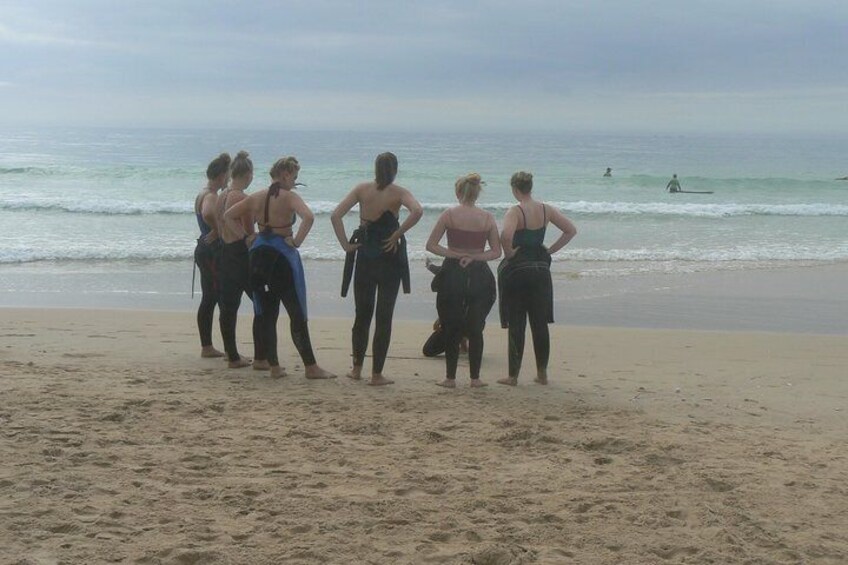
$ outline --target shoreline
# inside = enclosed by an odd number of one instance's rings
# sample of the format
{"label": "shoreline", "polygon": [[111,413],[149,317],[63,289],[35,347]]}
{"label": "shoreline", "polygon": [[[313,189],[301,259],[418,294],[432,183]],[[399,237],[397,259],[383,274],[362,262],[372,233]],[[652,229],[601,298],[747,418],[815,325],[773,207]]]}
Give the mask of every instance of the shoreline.
{"label": "shoreline", "polygon": [[[639,273],[616,276],[583,275],[586,264],[560,263],[553,267],[556,324],[585,327],[619,327],[657,329],[685,329],[715,331],[755,331],[839,335],[848,334],[848,293],[843,282],[848,279],[848,263],[672,273]],[[30,307],[190,312],[197,308],[199,288],[191,299],[191,265],[155,262],[140,264],[102,264],[68,270],[49,265],[30,265],[0,270],[0,308]],[[311,319],[353,318],[353,299],[339,297],[341,263],[326,261],[306,261],[309,315]],[[412,294],[400,294],[395,312],[395,320],[435,320],[435,294],[430,291],[431,276],[421,261],[411,263]],[[489,314],[488,325],[499,326],[497,307]],[[250,301],[243,297],[241,314],[250,315]]]}

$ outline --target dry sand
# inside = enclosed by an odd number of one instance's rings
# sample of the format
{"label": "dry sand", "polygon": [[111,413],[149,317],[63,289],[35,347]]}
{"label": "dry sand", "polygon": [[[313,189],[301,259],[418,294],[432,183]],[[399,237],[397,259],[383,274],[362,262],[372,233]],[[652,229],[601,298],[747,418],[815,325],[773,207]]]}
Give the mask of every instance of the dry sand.
{"label": "dry sand", "polygon": [[[452,391],[433,386],[443,374],[443,361],[418,355],[429,325],[419,322],[397,323],[386,371],[398,384],[376,389],[342,378],[328,382],[306,381],[282,324],[281,355],[291,376],[278,381],[252,370],[229,371],[219,359],[200,359],[192,314],[156,312],[0,309],[0,563],[131,563],[135,564],[270,563],[842,563],[848,562],[848,336],[663,331],[555,327],[550,387],[531,384],[532,353],[526,358],[520,386],[469,390],[465,362],[460,366],[460,388]],[[312,320],[312,333],[320,364],[341,374],[348,368],[348,321]],[[506,369],[505,333],[492,323],[488,329],[483,378],[491,383]]]}

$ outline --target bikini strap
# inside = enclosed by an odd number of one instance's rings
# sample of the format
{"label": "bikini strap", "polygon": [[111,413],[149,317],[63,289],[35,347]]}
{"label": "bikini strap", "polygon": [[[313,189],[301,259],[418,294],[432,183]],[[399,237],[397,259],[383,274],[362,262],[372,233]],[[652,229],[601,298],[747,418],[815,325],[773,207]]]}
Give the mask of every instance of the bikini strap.
{"label": "bikini strap", "polygon": [[265,194],[265,220],[262,224],[268,225],[268,210],[271,206],[271,190],[269,187],[267,194]]}
{"label": "bikini strap", "polygon": [[543,208],[543,226],[541,227],[545,227],[547,223],[546,214],[546,206],[543,202],[542,204]]}

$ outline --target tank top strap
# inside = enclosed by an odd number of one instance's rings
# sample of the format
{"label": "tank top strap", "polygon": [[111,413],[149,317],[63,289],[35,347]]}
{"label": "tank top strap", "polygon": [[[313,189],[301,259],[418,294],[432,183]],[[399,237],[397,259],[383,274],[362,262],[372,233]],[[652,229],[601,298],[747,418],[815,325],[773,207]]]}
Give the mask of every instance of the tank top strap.
{"label": "tank top strap", "polygon": [[526,215],[520,203],[517,207],[521,213],[523,220],[523,225],[525,229],[527,225]]}

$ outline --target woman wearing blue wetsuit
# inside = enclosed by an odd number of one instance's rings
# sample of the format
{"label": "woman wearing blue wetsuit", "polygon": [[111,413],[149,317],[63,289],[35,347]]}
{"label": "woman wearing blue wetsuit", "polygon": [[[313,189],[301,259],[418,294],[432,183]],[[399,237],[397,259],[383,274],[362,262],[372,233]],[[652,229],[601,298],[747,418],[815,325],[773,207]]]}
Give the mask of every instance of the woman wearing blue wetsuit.
{"label": "woman wearing blue wetsuit", "polygon": [[223,353],[215,349],[212,343],[212,327],[215,307],[218,303],[217,273],[220,242],[215,215],[218,191],[227,185],[231,159],[228,153],[222,153],[208,164],[206,173],[208,182],[205,188],[196,196],[194,210],[200,233],[194,253],[195,263],[200,272],[201,292],[201,300],[197,313],[197,322],[202,349],[201,357],[223,357]]}
{"label": "woman wearing blue wetsuit", "polygon": [[[368,342],[371,321],[376,309],[376,326],[372,345],[373,363],[370,385],[386,385],[394,382],[385,378],[382,373],[390,342],[393,311],[402,281],[405,293],[409,293],[409,271],[404,234],[418,222],[423,214],[423,209],[410,191],[394,183],[398,168],[397,156],[387,152],[377,156],[375,163],[375,180],[357,185],[340,203],[331,215],[332,225],[341,246],[347,252],[342,287],[342,296],[346,296],[352,277],[354,289],[355,320],[352,332],[352,368],[348,376],[356,381],[360,379]],[[349,240],[346,234],[343,218],[355,204],[359,204],[360,225]],[[405,207],[410,213],[401,226],[398,218],[401,207]]]}
{"label": "woman wearing blue wetsuit", "polygon": [[[495,301],[496,282],[487,262],[502,256],[496,220],[492,214],[475,206],[483,184],[479,174],[473,173],[459,178],[455,184],[455,195],[460,204],[443,212],[433,229],[426,246],[427,251],[446,258],[434,280],[433,287],[437,292],[437,308],[445,340],[446,379],[438,385],[450,388],[455,388],[460,340],[467,335],[471,384],[472,388],[486,386],[480,379],[485,321]],[[447,233],[447,248],[440,245],[440,240]]]}
{"label": "woman wearing blue wetsuit", "polygon": [[[505,257],[499,269],[499,288],[501,323],[503,327],[508,327],[508,352],[509,372],[508,377],[498,380],[500,384],[516,386],[523,356],[526,326],[529,317],[536,360],[537,374],[535,382],[547,385],[547,368],[550,351],[550,339],[547,324],[553,322],[553,294],[550,270],[551,256],[565,246],[577,233],[575,227],[556,207],[532,199],[533,176],[529,173],[517,172],[511,178],[512,192],[519,204],[506,212],[501,239]],[[548,249],[544,245],[547,223],[555,225],[563,233]]]}
{"label": "woman wearing blue wetsuit", "polygon": [[[256,314],[260,317],[263,337],[272,378],[286,375],[278,360],[276,327],[281,300],[289,316],[292,340],[304,364],[306,378],[323,379],[336,377],[317,364],[312,347],[308,329],[305,279],[303,267],[297,248],[303,243],[314,222],[314,215],[300,196],[293,191],[300,167],[294,156],[278,159],[269,172],[273,182],[269,188],[255,193],[229,208],[224,215],[227,220],[257,222],[261,230],[250,246],[250,281]],[[293,236],[293,226],[298,216],[301,221],[297,234]]]}

